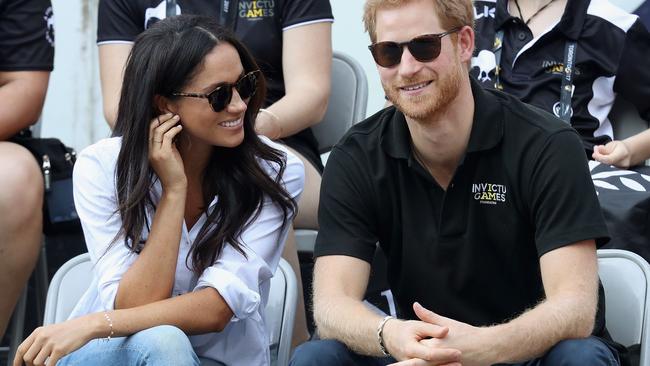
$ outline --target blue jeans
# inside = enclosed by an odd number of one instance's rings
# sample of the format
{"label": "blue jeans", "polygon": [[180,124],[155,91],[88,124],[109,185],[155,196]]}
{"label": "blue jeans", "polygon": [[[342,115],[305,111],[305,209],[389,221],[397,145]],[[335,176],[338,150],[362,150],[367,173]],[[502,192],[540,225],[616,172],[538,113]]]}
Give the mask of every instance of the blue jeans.
{"label": "blue jeans", "polygon": [[76,351],[62,358],[56,365],[61,366],[92,365],[102,366],[125,365],[137,365],[141,366],[150,365],[175,366],[211,366],[222,365],[214,361],[200,358],[196,355],[188,338],[183,331],[173,326],[163,325],[144,330],[128,337],[122,337],[114,338],[109,341],[102,339],[94,339]]}
{"label": "blue jeans", "polygon": [[[553,347],[543,356],[537,359],[518,364],[518,366],[618,366],[619,362],[617,353],[596,337],[592,337],[584,339],[570,340],[561,341]],[[320,340],[304,343],[296,349],[290,362],[291,366],[339,365],[344,366],[350,365],[375,366],[383,366],[396,361],[391,358],[382,358],[358,355],[352,351],[340,342],[333,340]]]}

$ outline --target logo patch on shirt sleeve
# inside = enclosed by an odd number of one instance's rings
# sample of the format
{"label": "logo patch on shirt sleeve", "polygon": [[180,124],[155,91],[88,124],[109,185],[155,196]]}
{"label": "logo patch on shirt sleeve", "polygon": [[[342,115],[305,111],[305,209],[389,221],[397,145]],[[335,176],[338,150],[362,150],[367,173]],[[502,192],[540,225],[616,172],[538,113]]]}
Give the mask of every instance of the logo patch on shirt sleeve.
{"label": "logo patch on shirt sleeve", "polygon": [[490,183],[473,183],[472,186],[472,191],[473,199],[478,202],[482,204],[486,204],[495,205],[499,203],[506,202],[507,189],[505,185]]}

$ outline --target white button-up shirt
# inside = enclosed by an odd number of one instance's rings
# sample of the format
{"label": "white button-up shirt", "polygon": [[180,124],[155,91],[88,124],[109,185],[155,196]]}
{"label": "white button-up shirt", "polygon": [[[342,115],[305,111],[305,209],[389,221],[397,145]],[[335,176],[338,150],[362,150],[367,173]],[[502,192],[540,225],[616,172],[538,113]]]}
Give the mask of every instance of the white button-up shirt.
{"label": "white button-up shirt", "polygon": [[[229,245],[225,245],[215,263],[198,276],[189,270],[185,262],[189,251],[207,217],[204,213],[190,230],[183,224],[173,290],[173,297],[207,287],[212,287],[218,291],[235,315],[222,332],[199,335],[189,337],[197,355],[219,361],[228,365],[270,365],[269,344],[270,336],[265,326],[264,309],[269,295],[270,279],[276,270],[287,234],[288,227],[282,228],[283,212],[279,207],[266,199],[259,215],[242,233],[240,238],[246,258]],[[114,244],[110,245],[121,227],[121,219],[117,209],[115,174],[116,161],[121,147],[121,137],[102,140],[81,152],[75,165],[73,178],[75,205],[82,224],[87,247],[93,264],[93,279],[89,288],[82,297],[71,314],[71,318],[94,312],[114,309],[114,303],[121,278],[137,258],[138,254],[131,251],[124,245],[123,237],[116,240]],[[287,154],[286,168],[282,177],[282,183],[289,194],[297,201],[304,185],[304,168],[301,161],[281,145],[274,143],[262,136],[265,143]],[[273,178],[277,177],[277,166],[261,159],[260,166]],[[152,191],[155,205],[162,195],[160,183],[157,179]],[[210,205],[209,211],[219,202],[216,197]],[[150,226],[154,212],[147,212]],[[143,239],[149,236],[145,229]]]}

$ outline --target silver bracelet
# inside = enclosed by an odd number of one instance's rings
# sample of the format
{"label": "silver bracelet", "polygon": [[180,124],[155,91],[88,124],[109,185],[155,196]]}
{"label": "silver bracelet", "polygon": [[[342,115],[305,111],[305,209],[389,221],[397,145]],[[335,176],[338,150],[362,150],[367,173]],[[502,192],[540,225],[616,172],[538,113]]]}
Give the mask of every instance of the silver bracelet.
{"label": "silver bracelet", "polygon": [[383,331],[384,327],[388,320],[393,319],[395,318],[391,316],[385,316],[381,321],[378,326],[377,331],[377,337],[379,345],[379,347],[381,351],[385,357],[389,357],[391,356],[386,347],[384,343],[383,336]]}
{"label": "silver bracelet", "polygon": [[113,322],[109,315],[107,311],[106,310],[103,314],[110,328],[110,332],[108,336],[107,336],[105,340],[108,341],[110,341],[111,337],[114,335]]}

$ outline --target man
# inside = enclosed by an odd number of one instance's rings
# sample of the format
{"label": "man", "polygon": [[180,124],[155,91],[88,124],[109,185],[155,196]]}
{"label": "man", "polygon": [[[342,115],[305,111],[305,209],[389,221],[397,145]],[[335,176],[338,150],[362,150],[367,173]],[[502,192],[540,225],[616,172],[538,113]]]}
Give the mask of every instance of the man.
{"label": "man", "polygon": [[[488,365],[504,363],[525,363],[529,365],[618,365],[618,353],[600,338],[606,333],[602,316],[597,318],[598,286],[596,246],[608,240],[580,141],[575,131],[553,116],[499,92],[484,91],[469,78],[468,67],[474,50],[473,11],[471,0],[367,0],[363,19],[373,43],[371,47],[386,95],[395,107],[387,108],[354,127],[331,153],[323,180],[319,213],[320,229],[315,251],[314,312],[321,340],[304,344],[295,351],[293,365],[382,365],[400,360],[399,365]],[[389,284],[397,303],[399,319],[379,316],[362,303],[376,241],[387,256]]]}
{"label": "man", "polygon": [[4,333],[13,309],[32,270],[38,256],[42,234],[43,179],[40,168],[31,153],[20,145],[10,142],[10,138],[18,134],[38,120],[44,101],[50,73],[53,67],[53,16],[50,0],[0,0],[0,187],[0,282],[2,293],[0,300],[0,336]]}

